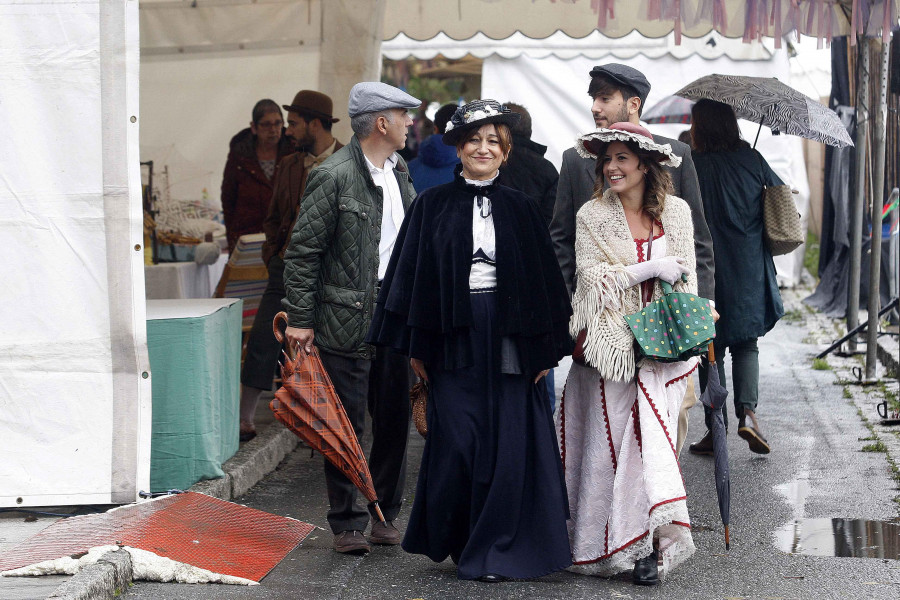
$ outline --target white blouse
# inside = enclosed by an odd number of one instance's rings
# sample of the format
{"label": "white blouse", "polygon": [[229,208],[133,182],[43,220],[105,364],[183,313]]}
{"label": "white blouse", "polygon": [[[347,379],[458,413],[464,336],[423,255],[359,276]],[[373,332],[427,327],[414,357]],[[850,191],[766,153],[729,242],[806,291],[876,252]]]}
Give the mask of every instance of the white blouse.
{"label": "white blouse", "polygon": [[[490,200],[487,196],[476,196],[473,202],[472,224],[473,230],[473,255],[469,281],[470,290],[481,290],[492,289],[496,287],[496,254],[495,233]],[[468,184],[478,187],[482,187],[492,184],[497,176],[488,180],[465,180]]]}

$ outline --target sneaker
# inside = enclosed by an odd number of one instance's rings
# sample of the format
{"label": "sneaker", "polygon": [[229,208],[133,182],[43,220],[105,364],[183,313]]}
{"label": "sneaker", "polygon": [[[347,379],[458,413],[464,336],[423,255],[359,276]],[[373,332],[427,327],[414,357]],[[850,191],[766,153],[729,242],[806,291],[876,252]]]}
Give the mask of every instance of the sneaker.
{"label": "sneaker", "polygon": [[362,532],[357,530],[351,530],[338,533],[334,535],[333,546],[334,550],[339,553],[350,554],[367,554],[371,549]]}
{"label": "sneaker", "polygon": [[396,545],[400,544],[402,537],[400,533],[394,525],[392,521],[388,521],[384,524],[380,521],[375,521],[372,525],[369,537],[370,542],[374,544],[387,545]]}
{"label": "sneaker", "polygon": [[701,455],[706,455],[710,456],[714,454],[712,435],[711,431],[707,431],[702,439],[689,445],[689,451],[694,454]]}

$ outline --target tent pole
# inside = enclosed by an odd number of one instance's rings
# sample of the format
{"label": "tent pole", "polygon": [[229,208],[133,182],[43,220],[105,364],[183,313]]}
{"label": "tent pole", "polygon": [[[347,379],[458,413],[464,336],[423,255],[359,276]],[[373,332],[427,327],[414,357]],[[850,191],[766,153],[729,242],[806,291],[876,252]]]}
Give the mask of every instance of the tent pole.
{"label": "tent pole", "polygon": [[[849,256],[850,262],[847,317],[847,332],[855,330],[859,324],[859,308],[862,232],[865,201],[866,166],[868,121],[869,55],[868,37],[858,36],[858,54],[857,67],[859,76],[857,86],[856,109],[855,163],[856,187],[850,217],[850,245]],[[853,354],[857,349],[857,336],[851,336],[848,341],[848,351]]]}
{"label": "tent pole", "polygon": [[866,363],[866,379],[872,380],[876,378],[877,344],[879,311],[880,307],[880,287],[882,224],[881,216],[884,200],[885,158],[887,112],[887,99],[890,52],[890,36],[887,41],[881,41],[881,69],[879,75],[879,99],[874,128],[875,144],[873,160],[874,180],[872,191],[871,214],[872,233],[871,238],[870,274],[868,306],[868,321]]}

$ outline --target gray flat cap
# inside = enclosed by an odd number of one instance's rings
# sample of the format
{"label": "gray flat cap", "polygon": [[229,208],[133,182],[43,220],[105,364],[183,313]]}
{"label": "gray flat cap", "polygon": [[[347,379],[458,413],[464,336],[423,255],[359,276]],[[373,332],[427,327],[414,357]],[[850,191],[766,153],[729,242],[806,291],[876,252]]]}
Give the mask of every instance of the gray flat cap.
{"label": "gray flat cap", "polygon": [[361,114],[381,111],[394,108],[410,109],[417,108],[421,105],[421,101],[397,88],[381,82],[362,82],[354,85],[350,92],[348,108],[348,113],[351,118]]}

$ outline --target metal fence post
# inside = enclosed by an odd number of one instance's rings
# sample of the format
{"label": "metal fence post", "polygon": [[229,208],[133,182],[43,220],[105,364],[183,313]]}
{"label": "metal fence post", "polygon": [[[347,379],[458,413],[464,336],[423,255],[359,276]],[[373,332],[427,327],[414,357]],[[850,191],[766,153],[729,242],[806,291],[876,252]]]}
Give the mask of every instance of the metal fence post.
{"label": "metal fence post", "polygon": [[[846,319],[848,332],[853,331],[859,325],[859,308],[863,219],[865,203],[866,176],[867,136],[869,122],[868,99],[869,75],[869,45],[867,36],[859,36],[857,68],[858,73],[856,103],[855,167],[856,187],[850,215],[850,235],[848,305]],[[851,354],[857,350],[856,336],[850,336],[847,348]]]}
{"label": "metal fence post", "polygon": [[879,99],[873,131],[875,143],[873,161],[873,181],[870,222],[872,226],[871,243],[869,296],[868,301],[868,321],[866,363],[866,379],[872,380],[876,379],[878,326],[880,306],[880,286],[882,223],[881,215],[884,201],[885,157],[887,110],[887,102],[890,50],[890,36],[887,41],[882,41]]}

